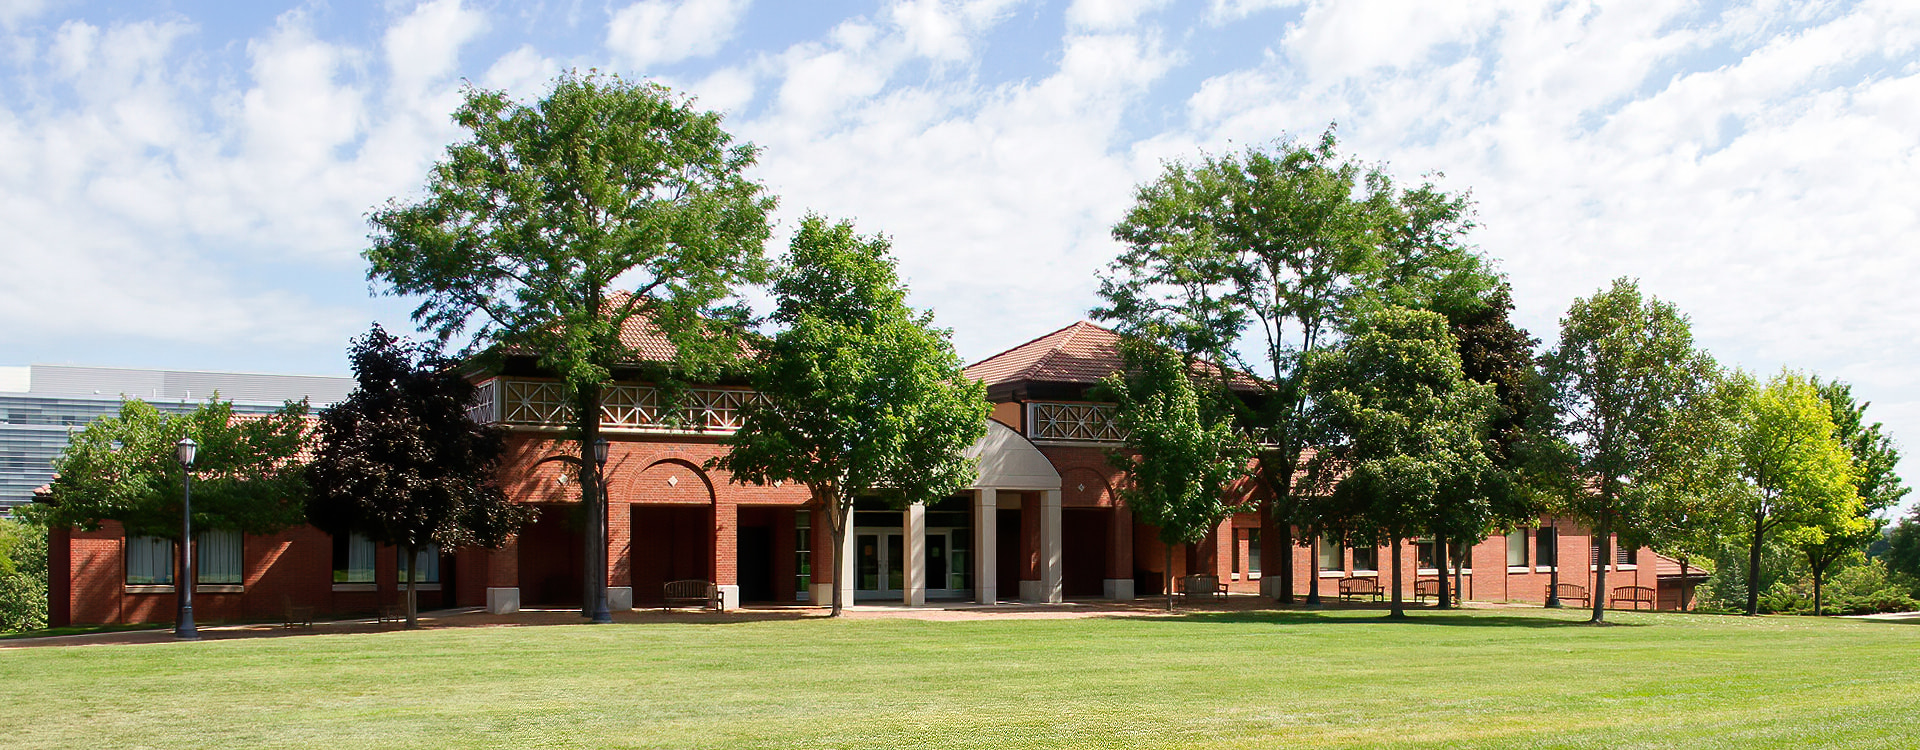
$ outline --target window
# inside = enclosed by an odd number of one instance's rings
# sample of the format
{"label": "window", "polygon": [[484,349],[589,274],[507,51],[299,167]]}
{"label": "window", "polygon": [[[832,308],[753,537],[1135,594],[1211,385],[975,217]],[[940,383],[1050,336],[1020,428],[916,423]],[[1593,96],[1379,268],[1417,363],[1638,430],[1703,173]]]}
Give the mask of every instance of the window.
{"label": "window", "polygon": [[333,539],[333,583],[371,583],[375,582],[374,558],[375,546],[371,540],[357,533],[347,535],[336,535]]}
{"label": "window", "polygon": [[1616,565],[1637,565],[1637,549],[1623,544],[1616,548]]}
{"label": "window", "polygon": [[174,578],[174,544],[172,540],[158,537],[130,536],[126,538],[126,560],[125,585],[172,585]]}
{"label": "window", "polygon": [[[1417,567],[1421,569],[1436,569],[1438,565],[1436,543],[1432,538],[1424,538],[1417,541]],[[1471,560],[1465,545],[1460,543],[1449,544],[1448,551],[1449,557],[1448,562],[1449,570],[1456,566],[1464,570],[1471,570]]]}
{"label": "window", "polygon": [[1557,558],[1557,535],[1556,530],[1548,526],[1535,530],[1536,552],[1536,563],[1541,566],[1555,566]]}
{"label": "window", "polygon": [[1377,571],[1377,560],[1378,552],[1377,548],[1369,545],[1354,548],[1352,554],[1354,571]]}
{"label": "window", "polygon": [[[429,544],[420,549],[417,554],[420,564],[420,572],[416,582],[420,584],[439,584],[439,565],[440,551],[437,544]],[[407,579],[409,565],[404,550],[396,550],[397,570],[397,581],[404,585]]]}
{"label": "window", "polygon": [[810,512],[804,509],[795,512],[794,540],[795,558],[795,591],[802,598],[806,598],[811,589],[811,546],[812,530],[810,524]]}
{"label": "window", "polygon": [[1247,573],[1252,574],[1261,574],[1262,568],[1260,529],[1255,528],[1247,530],[1248,548],[1248,560]]}
{"label": "window", "polygon": [[1342,544],[1338,539],[1328,535],[1322,535],[1319,541],[1318,568],[1323,571],[1337,571],[1344,570],[1344,559]]}
{"label": "window", "polygon": [[242,534],[235,530],[210,530],[196,534],[196,583],[200,585],[239,585],[243,583]]}
{"label": "window", "polygon": [[1528,565],[1528,541],[1529,533],[1524,529],[1517,529],[1506,536],[1507,550],[1506,557],[1508,567],[1524,567]]}

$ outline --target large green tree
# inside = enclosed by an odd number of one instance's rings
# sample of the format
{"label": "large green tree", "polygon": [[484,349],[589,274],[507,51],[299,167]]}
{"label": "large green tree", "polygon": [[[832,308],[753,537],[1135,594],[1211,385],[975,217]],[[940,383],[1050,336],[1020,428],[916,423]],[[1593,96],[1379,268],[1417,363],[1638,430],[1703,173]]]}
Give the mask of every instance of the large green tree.
{"label": "large green tree", "polygon": [[1770,538],[1795,547],[1823,544],[1832,536],[1860,536],[1868,525],[1856,487],[1852,457],[1836,435],[1831,408],[1808,377],[1783,371],[1762,387],[1753,388],[1736,431],[1738,471],[1748,490],[1739,510],[1743,534],[1748,547],[1746,614],[1757,615],[1759,607],[1762,555]]}
{"label": "large green tree", "polygon": [[1815,379],[1814,384],[1831,411],[1835,437],[1851,456],[1856,494],[1861,501],[1855,510],[1856,516],[1843,524],[1824,528],[1820,540],[1805,539],[1798,545],[1808,564],[1814,586],[1815,614],[1822,614],[1825,581],[1836,565],[1846,560],[1859,558],[1867,546],[1882,538],[1888,522],[1879,515],[1896,505],[1911,491],[1894,471],[1900,458],[1897,447],[1880,422],[1868,423],[1865,414],[1870,402],[1855,401],[1850,385],[1836,380],[1822,383]]}
{"label": "large green tree", "polygon": [[315,526],[333,534],[359,533],[377,543],[395,546],[406,562],[406,628],[417,627],[417,588],[422,550],[434,545],[444,551],[472,545],[499,547],[532,516],[530,507],[510,502],[498,485],[497,476],[505,439],[498,427],[474,424],[465,411],[475,398],[475,387],[437,349],[397,338],[377,326],[355,343],[350,354],[357,387],[345,400],[321,411],[319,450],[305,473],[311,488],[306,515]]}
{"label": "large green tree", "polygon": [[1164,577],[1168,609],[1173,607],[1172,553],[1175,546],[1197,544],[1239,505],[1228,497],[1230,485],[1247,474],[1246,468],[1256,452],[1252,443],[1232,425],[1233,409],[1219,402],[1218,392],[1195,384],[1196,379],[1206,380],[1212,367],[1160,346],[1134,339],[1121,344],[1127,371],[1110,375],[1101,382],[1117,404],[1114,420],[1126,436],[1122,449],[1109,453],[1109,462],[1129,475],[1121,493],[1127,506],[1139,521],[1156,528],[1164,550]]}
{"label": "large green tree", "polygon": [[199,444],[191,493],[194,530],[233,530],[248,534],[270,534],[302,522],[306,489],[297,456],[309,443],[310,426],[305,402],[290,402],[274,414],[236,417],[230,404],[216,399],[186,414],[166,413],[143,401],[127,400],[117,414],[101,417],[71,435],[62,455],[55,460],[56,475],[46,501],[22,509],[33,521],[50,528],[76,527],[94,531],[106,520],[119,521],[129,535],[162,537],[179,541],[183,492],[182,470],[175,458],[175,443],[188,436]]}
{"label": "large green tree", "polygon": [[[1562,319],[1559,345],[1546,355],[1544,371],[1551,384],[1551,410],[1544,413],[1547,432],[1559,439],[1562,470],[1571,480],[1561,502],[1563,509],[1586,523],[1603,551],[1616,531],[1628,543],[1650,537],[1650,514],[1660,486],[1668,484],[1688,461],[1683,454],[1698,448],[1686,427],[1711,407],[1718,369],[1712,359],[1694,347],[1689,322],[1672,304],[1642,295],[1636,283],[1621,278],[1592,297],[1576,300]],[[1591,622],[1604,623],[1607,564],[1596,566]]]}
{"label": "large green tree", "polygon": [[908,306],[885,237],[856,235],[851,224],[810,215],[803,220],[772,283],[778,332],[762,348],[750,377],[760,396],[745,408],[740,429],[726,439],[729,452],[711,463],[732,474],[732,481],[761,485],[796,481],[810,489],[812,507],[826,510],[833,531],[834,617],[842,613],[842,556],[856,499],[875,496],[897,507],[937,501],[970,485],[975,477],[973,463],[963,452],[984,435],[990,410],[982,384],[965,377],[946,330],[934,328],[931,313],[917,313]]}
{"label": "large green tree", "polygon": [[727,304],[737,285],[764,281],[771,196],[746,175],[758,153],[752,145],[736,143],[721,126],[721,117],[656,84],[570,73],[559,77],[545,97],[531,104],[516,103],[503,92],[469,88],[453,120],[470,133],[433,166],[422,199],[390,203],[373,213],[369,277],[394,294],[423,296],[413,318],[444,340],[470,335],[474,349],[531,356],[561,380],[569,396],[583,498],[599,503],[601,481],[590,450],[598,435],[603,389],[613,381],[615,368],[640,359],[620,334],[632,324],[651,326],[675,345],[673,366],[660,377],[710,378],[739,357],[738,335],[745,308]]}
{"label": "large green tree", "polygon": [[1404,617],[1401,541],[1419,534],[1482,527],[1488,522],[1489,484],[1502,481],[1484,446],[1488,416],[1495,407],[1495,387],[1465,379],[1457,345],[1442,314],[1390,305],[1357,320],[1345,345],[1317,354],[1308,363],[1307,384],[1335,439],[1320,449],[1314,460],[1327,465],[1326,472],[1339,474],[1331,502],[1351,509],[1342,514],[1364,524],[1367,536],[1387,540],[1393,551],[1392,617]]}
{"label": "large green tree", "polygon": [[[1100,279],[1103,303],[1093,314],[1128,333],[1264,377],[1263,388],[1239,419],[1255,442],[1269,447],[1255,466],[1266,497],[1271,542],[1289,559],[1294,525],[1321,527],[1300,486],[1306,452],[1324,432],[1304,390],[1302,362],[1335,343],[1354,312],[1391,288],[1410,301],[1432,299],[1443,290],[1469,289],[1455,274],[1479,267],[1460,241],[1470,227],[1468,202],[1427,185],[1400,190],[1383,170],[1342,158],[1331,128],[1314,144],[1287,143],[1201,160],[1198,164],[1170,163],[1159,178],[1137,189],[1134,206],[1112,232],[1127,247]],[[1281,602],[1293,601],[1292,565],[1283,563],[1276,572],[1274,593]]]}

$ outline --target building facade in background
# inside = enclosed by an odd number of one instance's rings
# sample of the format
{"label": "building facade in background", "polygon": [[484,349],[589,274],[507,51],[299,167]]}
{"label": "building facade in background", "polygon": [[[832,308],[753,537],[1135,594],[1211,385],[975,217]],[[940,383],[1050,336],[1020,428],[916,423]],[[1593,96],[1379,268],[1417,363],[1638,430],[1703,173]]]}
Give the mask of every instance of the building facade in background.
{"label": "building facade in background", "polygon": [[232,403],[236,414],[265,414],[283,407],[285,402],[307,399],[315,410],[343,399],[353,388],[352,378],[41,365],[24,367],[0,367],[0,514],[8,514],[13,507],[31,502],[34,490],[48,484],[54,475],[53,462],[66,447],[69,434],[97,418],[118,412],[124,399],[137,397],[168,413],[190,412],[216,396]]}
{"label": "building facade in background", "polygon": [[[610,504],[605,575],[615,609],[659,604],[666,582],[692,579],[718,584],[725,604],[825,602],[839,586],[847,601],[900,603],[1124,600],[1160,592],[1169,580],[1209,574],[1234,593],[1259,594],[1264,573],[1292,564],[1298,594],[1318,580],[1323,597],[1337,599],[1341,581],[1391,581],[1391,548],[1349,548],[1327,539],[1316,548],[1277,549],[1251,495],[1201,543],[1174,549],[1170,566],[1155,529],[1135,521],[1118,492],[1126,479],[1106,458],[1120,443],[1110,405],[1091,398],[1090,387],[1120,367],[1117,333],[1083,322],[1055,331],[970,366],[966,374],[985,383],[993,409],[987,435],[969,450],[980,466],[973,486],[938,503],[902,510],[857,506],[840,566],[832,565],[830,525],[801,486],[745,486],[706,465],[721,452],[752,392],[741,382],[709,383],[672,393],[629,377],[605,391],[601,433],[611,442],[606,477]],[[502,549],[435,550],[423,557],[424,606],[473,606],[504,613],[522,608],[578,608],[587,571],[579,486],[564,460],[570,407],[560,384],[526,358],[508,358],[498,369],[474,374],[480,392],[470,416],[508,431],[508,454],[500,475],[509,498],[536,508],[535,520]],[[281,534],[201,543],[203,566],[225,577],[196,582],[196,607],[208,621],[274,619],[290,606],[362,615],[401,601],[404,561],[391,549],[301,526]],[[1550,578],[1585,586],[1599,566],[1608,566],[1609,587],[1640,586],[1660,591],[1662,607],[1675,607],[1680,594],[1650,549],[1617,549],[1569,523],[1543,518],[1538,524],[1487,540],[1465,551],[1459,591],[1471,600],[1541,602]],[[149,541],[128,539],[110,522],[97,532],[55,531],[50,544],[54,624],[165,621],[173,616],[172,572]],[[1412,601],[1417,581],[1439,579],[1432,541],[1408,540],[1402,551],[1405,596]],[[658,334],[636,328],[624,337],[633,350],[664,361],[672,349]]]}

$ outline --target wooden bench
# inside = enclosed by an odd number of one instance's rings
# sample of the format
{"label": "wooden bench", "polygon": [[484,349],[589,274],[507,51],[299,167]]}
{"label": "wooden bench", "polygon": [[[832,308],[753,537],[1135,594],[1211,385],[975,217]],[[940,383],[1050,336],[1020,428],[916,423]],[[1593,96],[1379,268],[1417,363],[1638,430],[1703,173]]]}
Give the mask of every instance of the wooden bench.
{"label": "wooden bench", "polygon": [[1192,600],[1196,599],[1211,600],[1218,598],[1225,598],[1228,593],[1228,587],[1220,582],[1217,576],[1206,574],[1192,574],[1181,577],[1179,592],[1184,600]]}
{"label": "wooden bench", "polygon": [[297,627],[303,627],[310,630],[314,628],[314,617],[316,608],[312,606],[293,604],[289,596],[283,596],[283,610],[284,614],[283,627],[289,629]]}
{"label": "wooden bench", "polygon": [[391,622],[396,623],[404,621],[405,617],[405,606],[402,604],[384,604],[379,606],[378,623],[382,624]]}
{"label": "wooden bench", "polygon": [[[1421,602],[1427,597],[1439,598],[1441,579],[1431,578],[1416,579],[1414,588],[1415,602]],[[1447,579],[1449,590],[1454,600],[1458,601],[1459,587],[1453,583],[1451,579]]]}
{"label": "wooden bench", "polygon": [[1347,577],[1339,580],[1338,584],[1339,598],[1343,601],[1365,596],[1376,602],[1381,601],[1385,591],[1377,577]]}
{"label": "wooden bench", "polygon": [[1547,586],[1546,596],[1550,599],[1554,598],[1557,592],[1557,598],[1564,602],[1571,600],[1578,600],[1583,607],[1592,606],[1588,591],[1583,585],[1570,583],[1561,583],[1561,584]]}
{"label": "wooden bench", "polygon": [[663,609],[679,606],[699,606],[716,610],[721,609],[721,598],[718,586],[714,583],[702,580],[689,579],[669,582],[664,584],[663,591],[665,603]]}
{"label": "wooden bench", "polygon": [[1610,598],[1610,605],[1616,608],[1623,601],[1629,603],[1633,609],[1638,609],[1640,604],[1644,603],[1651,609],[1657,609],[1657,591],[1653,587],[1637,586],[1625,586],[1614,588]]}

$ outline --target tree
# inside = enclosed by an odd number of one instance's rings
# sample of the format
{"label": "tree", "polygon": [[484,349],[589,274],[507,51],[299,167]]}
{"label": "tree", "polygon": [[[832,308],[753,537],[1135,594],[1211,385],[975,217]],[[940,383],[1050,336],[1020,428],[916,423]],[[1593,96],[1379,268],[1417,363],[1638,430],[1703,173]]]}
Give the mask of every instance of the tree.
{"label": "tree", "polygon": [[1344,346],[1318,354],[1309,361],[1306,383],[1337,439],[1322,448],[1314,460],[1343,475],[1334,486],[1332,502],[1352,509],[1344,514],[1359,519],[1377,537],[1388,539],[1394,554],[1392,617],[1404,617],[1401,541],[1424,531],[1453,532],[1486,524],[1484,499],[1498,474],[1483,446],[1488,416],[1495,404],[1495,387],[1465,380],[1457,347],[1444,316],[1428,311],[1386,306],[1358,320]]}
{"label": "tree", "polygon": [[[965,377],[945,330],[933,328],[931,313],[919,314],[907,306],[886,238],[856,236],[851,224],[810,215],[803,220],[775,277],[773,321],[782,326],[755,362],[751,379],[760,396],[744,409],[741,428],[726,440],[730,452],[710,463],[731,473],[733,481],[763,485],[792,481],[809,487],[812,507],[826,510],[834,536],[834,570],[838,572],[856,498],[877,497],[897,507],[936,501],[970,485],[975,469],[963,452],[985,434],[989,409],[983,384]],[[841,615],[843,581],[835,582],[832,615]]]}
{"label": "tree", "polygon": [[129,535],[161,537],[179,541],[183,484],[174,444],[190,435],[198,444],[192,492],[193,528],[200,530],[232,530],[247,534],[271,534],[302,522],[305,490],[297,454],[310,443],[306,402],[290,402],[274,413],[257,417],[233,415],[231,404],[216,398],[187,414],[168,414],[140,400],[126,400],[117,415],[101,417],[70,436],[68,446],[54,463],[57,474],[50,486],[49,502],[20,509],[32,522],[51,528],[75,527],[91,531],[107,520],[118,521]]}
{"label": "tree", "polygon": [[305,475],[311,487],[306,516],[317,527],[335,535],[357,532],[377,543],[396,546],[406,562],[406,628],[417,628],[417,583],[422,550],[433,544],[444,550],[473,545],[499,547],[531,517],[531,508],[510,502],[496,482],[505,441],[500,429],[474,424],[465,411],[475,398],[475,387],[437,349],[396,338],[376,325],[349,352],[357,387],[346,399],[322,411],[319,431],[321,446]]}
{"label": "tree", "polygon": [[[1112,232],[1127,248],[1102,275],[1103,306],[1092,311],[1096,318],[1117,322],[1119,330],[1237,369],[1266,376],[1262,393],[1248,400],[1241,419],[1255,442],[1269,447],[1256,465],[1279,549],[1293,548],[1293,526],[1322,527],[1297,484],[1306,451],[1323,433],[1304,390],[1302,363],[1337,341],[1344,324],[1367,298],[1389,288],[1404,290],[1410,298],[1428,299],[1437,287],[1466,288],[1452,273],[1473,263],[1458,241],[1470,227],[1467,202],[1426,185],[1399,191],[1384,171],[1340,158],[1331,128],[1313,145],[1283,143],[1271,150],[1252,148],[1240,154],[1203,158],[1197,166],[1172,162],[1157,180],[1137,189],[1134,206]],[[1278,600],[1292,602],[1292,565],[1280,565],[1276,579]],[[1256,352],[1251,366],[1241,356],[1242,349]]]}
{"label": "tree", "polygon": [[47,625],[48,609],[48,533],[44,527],[9,519],[0,519],[0,632],[16,632],[43,628]]}
{"label": "tree", "polygon": [[1855,487],[1852,458],[1836,436],[1831,409],[1812,382],[1797,373],[1783,371],[1761,388],[1752,389],[1737,427],[1736,442],[1739,474],[1748,489],[1739,511],[1748,547],[1746,614],[1758,614],[1762,553],[1770,536],[1794,547],[1823,544],[1833,535],[1858,535],[1867,525]]}
{"label": "tree", "polygon": [[[597,440],[602,390],[613,381],[613,369],[639,359],[620,336],[632,321],[651,326],[675,345],[674,360],[660,378],[707,379],[738,360],[744,306],[723,304],[736,285],[764,281],[771,196],[744,175],[757,159],[753,145],[734,144],[717,113],[704,112],[659,85],[571,73],[560,76],[546,97],[531,105],[515,103],[504,93],[469,87],[453,119],[471,133],[434,166],[422,200],[408,205],[393,201],[373,213],[369,279],[383,283],[391,294],[425,296],[412,317],[444,341],[468,333],[474,349],[530,355],[561,380],[570,400],[583,497],[589,505],[604,501],[590,446]],[[600,547],[596,512],[587,549]]]}
{"label": "tree", "polygon": [[1823,613],[1823,592],[1825,580],[1835,565],[1844,560],[1859,557],[1866,546],[1881,538],[1888,522],[1878,515],[1895,505],[1911,491],[1894,472],[1899,460],[1899,453],[1890,435],[1884,434],[1881,422],[1866,424],[1865,411],[1871,402],[1855,402],[1850,385],[1837,381],[1821,383],[1815,378],[1813,384],[1830,409],[1835,437],[1851,456],[1856,494],[1860,500],[1855,515],[1841,524],[1823,527],[1820,541],[1804,540],[1799,546],[1812,574],[1816,617]]}
{"label": "tree", "polygon": [[[1688,320],[1669,303],[1642,296],[1637,284],[1623,278],[1590,298],[1576,300],[1562,320],[1559,345],[1545,356],[1545,373],[1551,385],[1551,410],[1544,413],[1546,432],[1565,448],[1558,455],[1564,474],[1574,481],[1561,501],[1568,512],[1586,522],[1604,551],[1615,531],[1629,542],[1648,537],[1654,489],[1670,482],[1687,462],[1684,454],[1699,447],[1691,443],[1686,426],[1709,408],[1718,368],[1708,356],[1694,348]],[[1604,623],[1606,565],[1601,564],[1595,573],[1591,623]]]}
{"label": "tree", "polygon": [[1131,339],[1121,344],[1127,371],[1106,376],[1101,385],[1115,397],[1114,423],[1125,433],[1124,448],[1109,453],[1109,463],[1128,474],[1129,480],[1122,492],[1125,503],[1139,521],[1155,527],[1164,546],[1165,579],[1168,610],[1173,609],[1172,552],[1175,545],[1191,545],[1204,539],[1238,505],[1228,503],[1228,487],[1246,474],[1246,467],[1255,454],[1254,447],[1231,423],[1232,411],[1209,391],[1198,390],[1193,381],[1211,368],[1146,342]]}

